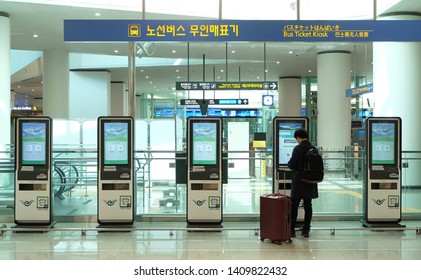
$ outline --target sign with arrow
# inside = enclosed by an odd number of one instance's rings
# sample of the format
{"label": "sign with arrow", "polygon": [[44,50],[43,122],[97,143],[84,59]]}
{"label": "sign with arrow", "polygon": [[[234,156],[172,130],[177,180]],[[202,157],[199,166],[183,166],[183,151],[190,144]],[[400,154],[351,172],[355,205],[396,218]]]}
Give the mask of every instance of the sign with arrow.
{"label": "sign with arrow", "polygon": [[265,82],[258,81],[256,82],[176,82],[176,90],[235,90],[278,90],[278,82],[271,81]]}
{"label": "sign with arrow", "polygon": [[[247,105],[249,104],[249,100],[247,99],[209,99],[205,101],[207,101],[208,105]],[[180,105],[200,105],[198,101],[201,101],[201,99],[181,99],[180,101]]]}

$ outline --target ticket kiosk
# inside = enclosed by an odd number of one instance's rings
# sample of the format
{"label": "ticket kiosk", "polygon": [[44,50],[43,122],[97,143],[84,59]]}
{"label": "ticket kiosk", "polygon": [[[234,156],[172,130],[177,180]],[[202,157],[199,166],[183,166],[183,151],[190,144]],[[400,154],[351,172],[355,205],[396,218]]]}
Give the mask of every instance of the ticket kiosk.
{"label": "ticket kiosk", "polygon": [[[275,117],[273,120],[273,158],[274,168],[272,184],[273,182],[273,193],[284,193],[289,196],[291,194],[292,172],[287,166],[288,162],[291,157],[293,149],[298,144],[294,136],[295,131],[300,128],[305,128],[308,132],[308,119],[305,117]],[[304,222],[304,209],[301,200],[301,204],[298,210],[297,224]]]}
{"label": "ticket kiosk", "polygon": [[187,123],[187,132],[188,136],[187,153],[187,219],[188,227],[211,227],[218,228],[222,227],[222,189],[223,185],[222,178],[222,120],[219,118],[209,118],[188,118]]}
{"label": "ticket kiosk", "polygon": [[15,124],[15,201],[14,208],[15,222],[16,226],[46,226],[51,227],[55,224],[52,220],[52,173],[51,166],[52,144],[51,131],[52,123],[50,117],[17,117]]}
{"label": "ticket kiosk", "polygon": [[402,227],[399,223],[401,220],[401,153],[401,119],[397,117],[369,117],[366,121],[366,154],[364,178],[364,216],[363,225],[367,227]]}
{"label": "ticket kiosk", "polygon": [[133,157],[134,153],[133,149],[134,137],[133,119],[130,117],[98,117],[98,199],[97,203],[98,211],[97,215],[99,226],[97,227],[118,226],[126,227],[133,225],[135,216],[135,194]]}

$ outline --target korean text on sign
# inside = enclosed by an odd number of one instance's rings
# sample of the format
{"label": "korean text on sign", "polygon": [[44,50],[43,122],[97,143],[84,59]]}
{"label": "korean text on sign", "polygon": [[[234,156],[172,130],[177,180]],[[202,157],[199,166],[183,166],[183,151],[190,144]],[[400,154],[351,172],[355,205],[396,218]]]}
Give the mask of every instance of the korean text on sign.
{"label": "korean text on sign", "polygon": [[198,25],[192,24],[194,25],[189,26],[188,30],[182,25],[159,25],[156,27],[149,25],[147,27],[147,31],[146,36],[151,37],[184,37],[188,33],[195,37],[219,37],[234,36],[238,36],[238,25],[234,24],[204,24]]}

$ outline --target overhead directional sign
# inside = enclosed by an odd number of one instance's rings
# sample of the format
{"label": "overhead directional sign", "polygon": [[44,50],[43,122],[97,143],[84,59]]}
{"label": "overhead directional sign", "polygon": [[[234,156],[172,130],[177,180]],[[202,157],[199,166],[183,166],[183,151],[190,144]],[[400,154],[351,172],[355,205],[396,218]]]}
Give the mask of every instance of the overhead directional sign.
{"label": "overhead directional sign", "polygon": [[229,41],[282,42],[288,41],[323,42],[363,42],[396,41],[421,42],[421,20],[338,20],[334,21],[322,20],[73,20],[64,20],[64,42],[96,42],[101,41],[105,42],[116,41],[122,42],[135,41],[145,42],[174,41],[188,42],[197,41],[216,41],[225,42]]}
{"label": "overhead directional sign", "polygon": [[368,85],[361,86],[359,87],[346,89],[346,95],[347,97],[358,96],[364,94],[373,92],[373,84],[366,84]]}
{"label": "overhead directional sign", "polygon": [[[247,99],[208,99],[208,105],[247,105],[249,104],[249,100]],[[200,105],[198,101],[198,99],[181,99],[180,101],[180,105]]]}
{"label": "overhead directional sign", "polygon": [[269,81],[271,82],[176,82],[176,90],[278,90],[278,82]]}

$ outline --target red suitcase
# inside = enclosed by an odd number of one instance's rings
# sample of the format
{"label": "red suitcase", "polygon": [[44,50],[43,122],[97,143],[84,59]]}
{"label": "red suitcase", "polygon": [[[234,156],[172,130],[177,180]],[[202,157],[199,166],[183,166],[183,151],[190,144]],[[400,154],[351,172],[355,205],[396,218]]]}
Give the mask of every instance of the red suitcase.
{"label": "red suitcase", "polygon": [[275,193],[277,194],[270,194],[264,195],[260,197],[260,236],[262,241],[266,239],[270,239],[273,243],[280,243],[283,241],[292,242],[291,235],[291,201],[290,197],[283,194]]}

